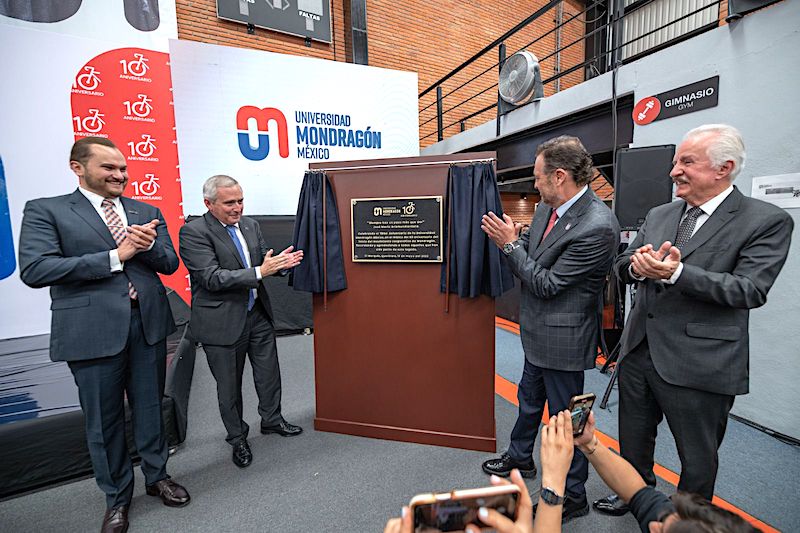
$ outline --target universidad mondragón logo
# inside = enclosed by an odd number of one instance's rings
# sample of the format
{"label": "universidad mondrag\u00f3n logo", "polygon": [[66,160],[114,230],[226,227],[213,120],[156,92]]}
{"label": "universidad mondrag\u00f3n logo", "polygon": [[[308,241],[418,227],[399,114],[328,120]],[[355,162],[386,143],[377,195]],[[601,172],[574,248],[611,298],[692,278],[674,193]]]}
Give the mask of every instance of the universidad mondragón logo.
{"label": "universidad mondrag\u00f3n logo", "polygon": [[[331,159],[330,147],[339,147],[369,149],[380,149],[382,145],[381,131],[372,131],[371,126],[364,128],[352,128],[350,115],[318,112],[294,111],[295,122],[296,150],[297,158],[321,160]],[[274,126],[273,139],[277,136],[278,146],[278,155],[282,158],[289,158],[289,141],[287,120],[283,112],[276,108],[260,108],[253,106],[243,106],[238,110],[236,118],[238,143],[240,151],[245,158],[254,161],[266,160],[270,153],[270,126]],[[256,132],[251,130],[251,119],[255,120]],[[256,141],[255,147],[250,143],[254,136]]]}

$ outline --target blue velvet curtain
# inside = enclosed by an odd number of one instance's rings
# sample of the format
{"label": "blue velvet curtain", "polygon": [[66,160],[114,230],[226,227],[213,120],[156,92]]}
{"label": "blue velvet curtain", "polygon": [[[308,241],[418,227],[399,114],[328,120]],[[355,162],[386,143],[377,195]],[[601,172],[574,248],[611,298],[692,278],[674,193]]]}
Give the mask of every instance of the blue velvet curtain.
{"label": "blue velvet curtain", "polygon": [[[304,251],[304,260],[290,272],[289,284],[296,290],[317,293],[337,291],[347,288],[345,274],[338,211],[334,194],[330,183],[323,171],[309,171],[305,173],[296,216],[293,241],[296,248]],[[327,269],[327,283],[324,283],[324,273]],[[323,224],[326,230],[323,236]],[[326,250],[325,257],[322,250]]]}
{"label": "blue velvet curtain", "polygon": [[[444,220],[445,255],[449,254],[449,291],[463,297],[475,297],[482,294],[497,298],[513,286],[513,276],[500,250],[485,234],[480,228],[482,216],[490,210],[502,217],[502,208],[493,165],[487,161],[463,166],[451,165],[448,176]],[[441,268],[441,292],[447,292],[447,259]]]}

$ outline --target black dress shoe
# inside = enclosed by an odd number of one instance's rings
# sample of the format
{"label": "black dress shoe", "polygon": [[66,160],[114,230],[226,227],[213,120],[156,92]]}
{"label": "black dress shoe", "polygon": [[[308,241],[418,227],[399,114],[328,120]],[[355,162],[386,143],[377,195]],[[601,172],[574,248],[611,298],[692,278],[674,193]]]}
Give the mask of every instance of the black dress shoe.
{"label": "black dress shoe", "polygon": [[106,510],[101,528],[101,533],[123,533],[127,532],[129,526],[128,515],[128,506],[122,506]]}
{"label": "black dress shoe", "polygon": [[240,468],[245,468],[251,464],[253,456],[248,443],[246,439],[243,439],[233,445],[232,460],[235,465]]}
{"label": "black dress shoe", "polygon": [[151,496],[156,496],[160,497],[164,505],[171,507],[182,507],[190,503],[191,497],[184,487],[174,481],[170,478],[166,478],[158,481],[154,484],[146,486],[146,493]]}
{"label": "black dress shoe", "polygon": [[[574,498],[567,496],[562,508],[562,523],[565,523],[575,518],[586,516],[589,512],[589,506],[585,495],[579,498]],[[533,505],[533,516],[535,517],[538,505],[538,502]]]}
{"label": "black dress shoe", "polygon": [[629,507],[617,494],[612,494],[593,502],[593,507],[601,513],[613,516],[622,516],[629,512]]}
{"label": "black dress shoe", "polygon": [[537,471],[533,459],[526,462],[521,462],[513,459],[505,452],[501,457],[486,461],[482,464],[482,468],[485,473],[504,477],[508,477],[514,468],[518,469],[523,478],[535,478]]}
{"label": "black dress shoe", "polygon": [[293,425],[282,419],[279,424],[275,426],[261,426],[261,434],[270,434],[275,433],[285,437],[297,436],[303,432],[303,429],[299,426]]}

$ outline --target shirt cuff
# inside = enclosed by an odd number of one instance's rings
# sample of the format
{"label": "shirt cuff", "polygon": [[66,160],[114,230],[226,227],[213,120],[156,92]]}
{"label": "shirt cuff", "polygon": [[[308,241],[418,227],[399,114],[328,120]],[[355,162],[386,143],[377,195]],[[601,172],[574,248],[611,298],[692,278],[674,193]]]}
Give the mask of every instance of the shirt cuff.
{"label": "shirt cuff", "polygon": [[259,282],[262,278],[262,275],[260,269],[260,267],[253,267],[255,271],[257,280],[259,280]]}
{"label": "shirt cuff", "polygon": [[684,264],[681,261],[673,274],[668,280],[664,280],[664,283],[669,284],[675,284],[680,276],[682,272]]}
{"label": "shirt cuff", "polygon": [[640,276],[633,271],[632,265],[629,265],[628,270],[630,277],[637,281],[643,281],[647,278]]}
{"label": "shirt cuff", "polygon": [[150,246],[144,251],[150,251],[154,247],[156,240],[155,239],[151,242]]}
{"label": "shirt cuff", "polygon": [[119,272],[123,271],[124,266],[122,262],[120,261],[119,257],[118,250],[114,249],[109,251],[110,266],[110,270],[112,273]]}

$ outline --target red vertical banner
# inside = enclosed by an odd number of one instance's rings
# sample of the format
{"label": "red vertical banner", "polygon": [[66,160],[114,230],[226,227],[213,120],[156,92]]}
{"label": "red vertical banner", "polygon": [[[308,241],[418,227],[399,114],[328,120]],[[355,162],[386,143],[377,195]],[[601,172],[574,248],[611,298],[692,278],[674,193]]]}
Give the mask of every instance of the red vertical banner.
{"label": "red vertical banner", "polygon": [[[171,78],[168,54],[139,48],[120,48],[98,55],[85,64],[77,74],[71,91],[72,123],[76,139],[89,136],[107,137],[115,143],[127,158],[129,181],[124,195],[158,207],[166,220],[174,246],[178,250],[178,231],[184,223]],[[162,277],[165,284],[176,291],[188,304],[190,300],[188,272],[182,263],[174,274]]]}

